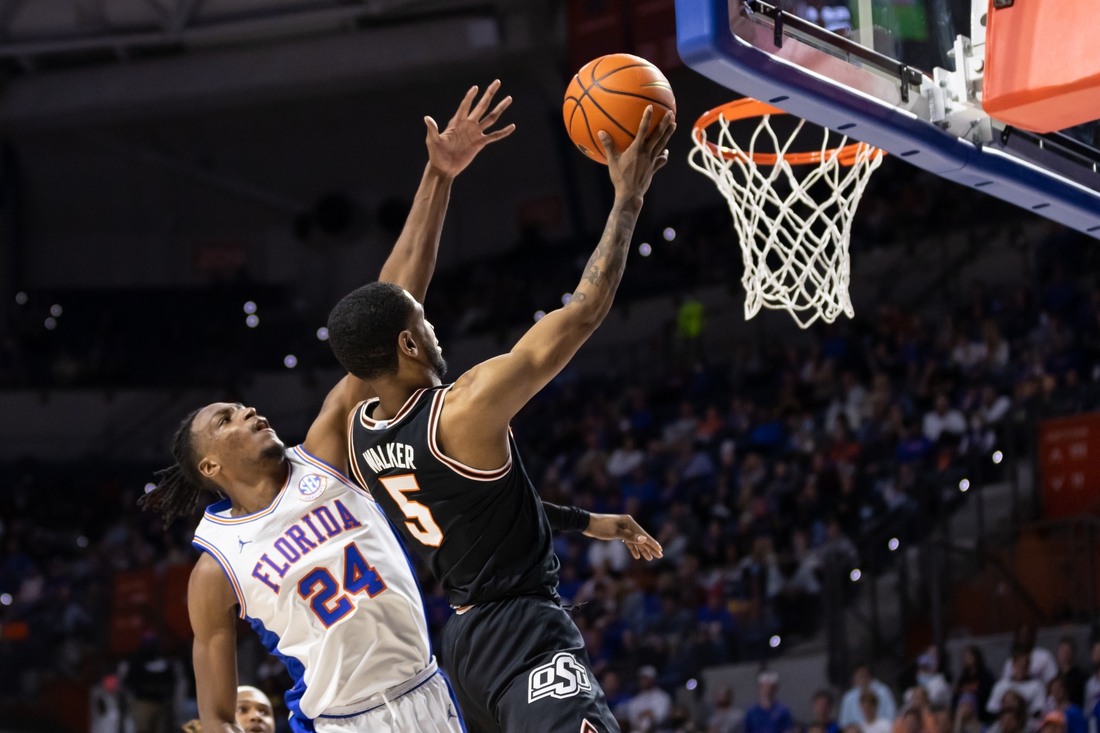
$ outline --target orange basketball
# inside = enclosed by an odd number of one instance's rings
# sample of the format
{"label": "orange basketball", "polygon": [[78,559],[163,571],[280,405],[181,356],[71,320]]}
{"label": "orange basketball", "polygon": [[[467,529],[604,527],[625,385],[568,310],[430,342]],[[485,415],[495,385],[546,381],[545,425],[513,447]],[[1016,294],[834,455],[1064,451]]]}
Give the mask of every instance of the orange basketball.
{"label": "orange basketball", "polygon": [[597,135],[601,129],[611,135],[617,150],[622,151],[633,141],[646,106],[653,105],[652,130],[669,111],[675,112],[676,106],[671,86],[661,71],[645,59],[628,54],[618,53],[600,57],[583,66],[573,78],[567,89],[563,109],[565,125],[572,141],[587,157],[604,164],[608,163]]}

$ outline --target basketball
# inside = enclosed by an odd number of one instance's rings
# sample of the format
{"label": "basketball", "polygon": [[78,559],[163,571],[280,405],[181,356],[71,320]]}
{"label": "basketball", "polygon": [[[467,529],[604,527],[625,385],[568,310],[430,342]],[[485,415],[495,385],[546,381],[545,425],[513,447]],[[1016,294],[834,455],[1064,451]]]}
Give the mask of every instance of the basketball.
{"label": "basketball", "polygon": [[669,111],[675,112],[676,104],[672,88],[663,73],[647,60],[630,54],[618,53],[600,57],[583,66],[572,79],[567,89],[563,107],[564,122],[571,140],[587,157],[604,164],[608,163],[597,135],[601,129],[611,135],[617,150],[623,151],[634,139],[646,107],[653,105],[652,130]]}

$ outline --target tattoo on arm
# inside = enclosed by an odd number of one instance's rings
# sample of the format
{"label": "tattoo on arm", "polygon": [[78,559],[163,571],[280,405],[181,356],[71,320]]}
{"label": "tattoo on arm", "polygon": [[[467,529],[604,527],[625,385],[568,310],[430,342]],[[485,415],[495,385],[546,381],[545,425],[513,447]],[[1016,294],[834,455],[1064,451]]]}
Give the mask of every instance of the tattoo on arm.
{"label": "tattoo on arm", "polygon": [[594,264],[590,264],[587,271],[584,275],[582,279],[596,286],[600,285],[604,280],[604,273],[600,270],[598,266]]}

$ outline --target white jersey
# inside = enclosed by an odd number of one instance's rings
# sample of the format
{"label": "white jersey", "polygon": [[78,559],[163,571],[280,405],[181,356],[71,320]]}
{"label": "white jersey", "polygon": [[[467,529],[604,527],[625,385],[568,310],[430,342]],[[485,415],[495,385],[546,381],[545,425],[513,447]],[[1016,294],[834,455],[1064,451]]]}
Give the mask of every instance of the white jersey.
{"label": "white jersey", "polygon": [[309,720],[320,718],[346,719],[372,707],[385,692],[430,678],[435,672],[422,596],[406,552],[388,521],[369,494],[299,446],[285,451],[290,470],[282,490],[268,509],[249,515],[231,517],[229,499],[209,506],[195,533],[194,547],[211,555],[225,571],[237,597],[241,617],[249,622],[270,652],[282,660],[296,683],[286,698],[294,731],[312,730]]}

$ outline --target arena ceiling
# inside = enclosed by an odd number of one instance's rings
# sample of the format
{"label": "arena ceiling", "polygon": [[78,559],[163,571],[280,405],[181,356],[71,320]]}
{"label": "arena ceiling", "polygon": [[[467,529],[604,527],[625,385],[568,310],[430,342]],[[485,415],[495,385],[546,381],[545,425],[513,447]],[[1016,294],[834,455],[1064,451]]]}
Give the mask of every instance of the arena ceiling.
{"label": "arena ceiling", "polygon": [[90,65],[211,46],[223,46],[353,30],[371,24],[423,18],[442,13],[481,8],[492,11],[493,3],[476,5],[464,0],[0,0],[0,59],[11,59],[25,72],[45,67]]}

